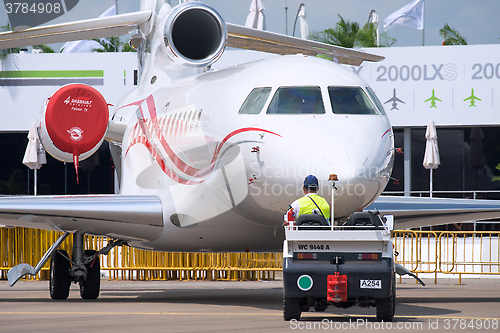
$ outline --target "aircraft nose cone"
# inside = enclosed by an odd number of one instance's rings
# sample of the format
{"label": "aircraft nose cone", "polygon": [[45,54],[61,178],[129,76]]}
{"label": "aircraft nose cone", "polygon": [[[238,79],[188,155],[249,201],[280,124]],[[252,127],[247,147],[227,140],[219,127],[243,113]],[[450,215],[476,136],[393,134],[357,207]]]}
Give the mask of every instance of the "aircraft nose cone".
{"label": "aircraft nose cone", "polygon": [[356,119],[345,117],[338,117],[322,120],[318,118],[312,120],[300,122],[290,126],[283,131],[282,139],[277,140],[273,148],[272,165],[275,176],[282,176],[281,184],[291,183],[300,189],[305,175],[314,174],[320,181],[321,188],[320,193],[331,201],[331,183],[327,181],[330,174],[337,174],[338,178],[335,202],[336,218],[349,214],[371,202],[385,187],[387,179],[380,176],[382,170],[387,163],[386,159],[387,151],[391,149],[387,147],[387,138],[381,137],[386,129],[382,130],[383,126],[374,126],[372,119]]}

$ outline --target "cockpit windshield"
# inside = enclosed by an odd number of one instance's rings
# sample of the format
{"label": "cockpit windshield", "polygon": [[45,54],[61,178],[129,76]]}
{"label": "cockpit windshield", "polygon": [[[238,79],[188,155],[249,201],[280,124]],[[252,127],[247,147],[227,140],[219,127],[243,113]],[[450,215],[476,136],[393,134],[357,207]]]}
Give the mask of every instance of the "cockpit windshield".
{"label": "cockpit windshield", "polygon": [[264,106],[266,102],[271,91],[271,87],[259,87],[253,89],[247,97],[239,110],[239,114],[259,114]]}
{"label": "cockpit windshield", "polygon": [[384,108],[380,101],[374,92],[370,87],[366,87],[366,89],[368,93],[376,105],[381,114],[386,115]]}
{"label": "cockpit windshield", "polygon": [[377,110],[361,87],[328,87],[328,91],[331,103],[332,109],[335,114],[365,115],[373,114],[374,115],[378,114]]}
{"label": "cockpit windshield", "polygon": [[280,87],[276,92],[267,110],[267,114],[324,114],[325,110],[320,87]]}

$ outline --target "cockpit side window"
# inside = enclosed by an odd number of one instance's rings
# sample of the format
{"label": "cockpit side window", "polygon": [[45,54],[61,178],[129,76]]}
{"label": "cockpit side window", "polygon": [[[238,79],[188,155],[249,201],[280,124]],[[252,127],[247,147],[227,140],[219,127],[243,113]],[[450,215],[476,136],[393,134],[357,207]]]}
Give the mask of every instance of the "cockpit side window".
{"label": "cockpit side window", "polygon": [[336,114],[367,115],[374,114],[374,115],[378,114],[377,110],[361,87],[328,87],[329,95],[333,112]]}
{"label": "cockpit side window", "polygon": [[324,114],[325,110],[320,87],[280,87],[276,92],[267,110],[267,114]]}
{"label": "cockpit side window", "polygon": [[386,115],[384,108],[380,101],[374,92],[371,88],[372,87],[366,87],[366,89],[368,93],[376,105],[378,109],[381,114]]}
{"label": "cockpit side window", "polygon": [[253,89],[247,97],[241,107],[238,113],[241,114],[259,114],[268,99],[271,89],[270,87],[259,87]]}

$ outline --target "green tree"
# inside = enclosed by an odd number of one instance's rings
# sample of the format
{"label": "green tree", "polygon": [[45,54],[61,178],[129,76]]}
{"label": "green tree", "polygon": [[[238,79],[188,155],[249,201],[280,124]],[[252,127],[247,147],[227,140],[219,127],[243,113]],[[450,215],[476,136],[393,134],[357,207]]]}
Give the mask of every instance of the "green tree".
{"label": "green tree", "polygon": [[462,36],[459,32],[451,27],[446,23],[443,28],[439,30],[440,35],[442,36],[444,40],[443,45],[467,45],[467,43],[466,38]]}
{"label": "green tree", "polygon": [[42,53],[55,53],[54,49],[47,45],[43,44],[44,45],[39,45],[33,46],[34,49],[38,49],[42,51]]}
{"label": "green tree", "polygon": [[12,195],[15,195],[24,194],[23,183],[23,177],[21,172],[19,169],[15,169],[7,181],[4,180],[0,181],[0,193]]}
{"label": "green tree", "polygon": [[135,50],[127,43],[123,43],[120,39],[119,37],[109,37],[111,38],[94,39],[92,39],[101,45],[102,46],[93,50],[95,52],[135,52]]}
{"label": "green tree", "polygon": [[[20,48],[9,48],[7,49],[0,49],[0,59],[1,65],[0,78],[3,78],[8,72],[11,78],[10,74],[13,74],[18,77],[20,76],[18,68],[18,59],[15,54],[20,52]],[[12,99],[16,100],[18,96],[18,89],[14,84],[9,86],[2,86],[7,89]],[[5,26],[0,26],[0,31],[10,31],[11,29],[9,24],[3,25]],[[17,79],[14,76],[13,80]]]}
{"label": "green tree", "polygon": [[124,43],[121,51],[124,52],[137,52],[137,50],[131,47],[129,43]]}
{"label": "green tree", "polygon": [[[493,176],[491,180],[492,182],[500,180],[500,176]],[[500,170],[500,162],[495,168],[495,169]]]}
{"label": "green tree", "polygon": [[120,41],[119,37],[108,37],[110,38],[93,39],[93,40],[101,45],[101,47],[92,50],[95,52],[119,52],[120,47],[123,43]]}
{"label": "green tree", "polygon": [[313,40],[329,44],[350,48],[354,47],[355,39],[359,29],[359,24],[355,22],[352,23],[348,20],[344,20],[342,16],[338,14],[340,21],[336,25],[334,29],[330,28],[325,30],[321,32],[313,31],[310,35],[310,39]]}
{"label": "green tree", "polygon": [[[370,22],[365,24],[361,29],[357,22],[352,22],[344,20],[342,16],[338,14],[340,20],[336,25],[335,29],[330,28],[320,32],[314,31],[311,33],[309,38],[316,41],[348,48],[359,47],[376,47],[376,28],[374,24]],[[386,31],[379,36],[381,41],[380,46],[385,47],[391,46],[396,40],[396,39],[387,36]]]}

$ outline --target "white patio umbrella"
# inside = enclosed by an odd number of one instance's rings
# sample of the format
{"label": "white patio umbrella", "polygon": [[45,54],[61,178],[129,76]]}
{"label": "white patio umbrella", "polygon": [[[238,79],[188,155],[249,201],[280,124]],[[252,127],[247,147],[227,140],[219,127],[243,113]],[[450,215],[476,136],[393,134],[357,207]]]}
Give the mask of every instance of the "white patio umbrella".
{"label": "white patio umbrella", "polygon": [[266,29],[265,24],[265,19],[264,14],[263,12],[265,8],[261,0],[252,0],[252,2],[250,8],[250,12],[247,17],[245,25],[245,27],[252,28],[260,30],[264,30]]}
{"label": "white patio umbrella", "polygon": [[437,132],[435,126],[434,120],[430,119],[428,123],[425,136],[426,140],[426,148],[423,161],[423,165],[425,168],[430,170],[430,197],[432,197],[433,185],[433,169],[437,169],[440,164],[440,160],[438,144],[437,139]]}
{"label": "white patio umbrella", "polygon": [[302,5],[298,15],[300,26],[300,38],[303,39],[308,39],[309,33],[308,24],[306,18],[306,11],[305,6],[303,3]]}
{"label": "white patio umbrella", "polygon": [[37,169],[40,169],[43,164],[46,164],[46,156],[45,151],[39,140],[37,132],[36,122],[33,122],[30,128],[30,130],[27,136],[29,140],[22,163],[29,167],[30,169],[34,170],[34,194],[37,195]]}

